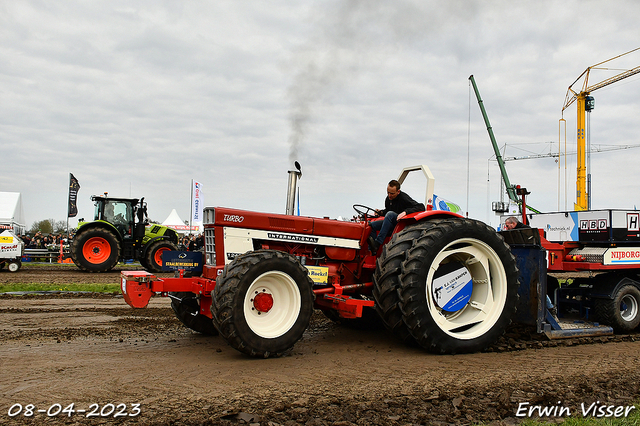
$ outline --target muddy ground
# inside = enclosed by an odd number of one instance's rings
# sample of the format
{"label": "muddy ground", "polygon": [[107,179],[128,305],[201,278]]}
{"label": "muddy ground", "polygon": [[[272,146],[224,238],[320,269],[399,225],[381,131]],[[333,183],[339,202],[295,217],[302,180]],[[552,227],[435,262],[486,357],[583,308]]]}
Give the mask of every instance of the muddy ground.
{"label": "muddy ground", "polygon": [[[117,295],[69,294],[40,296],[0,296],[0,424],[60,424],[221,425],[359,425],[470,424],[479,422],[511,425],[524,420],[517,414],[527,406],[557,407],[558,416],[546,416],[542,420],[559,423],[570,415],[582,417],[581,403],[588,407],[593,403],[627,407],[640,400],[640,335],[548,341],[527,327],[515,326],[488,352],[440,357],[403,344],[386,331],[359,331],[336,325],[317,313],[303,339],[284,358],[261,360],[248,358],[228,346],[222,338],[202,336],[184,328],[175,317],[166,298],[154,297],[148,309],[133,310]],[[24,268],[16,274],[0,270],[0,282],[35,282],[58,283],[85,282],[119,282],[119,273],[89,274],[55,266]],[[72,403],[75,412],[54,414]],[[32,416],[25,416],[30,404],[34,405]]]}

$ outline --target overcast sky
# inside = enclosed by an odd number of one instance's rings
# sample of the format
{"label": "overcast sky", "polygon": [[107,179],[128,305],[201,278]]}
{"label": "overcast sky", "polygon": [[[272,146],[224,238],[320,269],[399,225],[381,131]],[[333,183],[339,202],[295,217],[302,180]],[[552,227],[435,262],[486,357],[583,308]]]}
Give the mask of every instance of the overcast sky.
{"label": "overcast sky", "polygon": [[[0,170],[0,191],[21,192],[28,227],[39,219],[66,220],[69,172],[79,180],[79,217],[92,218],[91,195],[107,192],[112,196],[146,198],[152,220],[163,221],[175,207],[182,219],[189,219],[191,178],[202,182],[206,205],[285,213],[287,172],[295,159],[302,164],[300,214],[312,216],[352,216],[352,203],[382,207],[387,181],[397,177],[404,166],[428,164],[436,179],[436,193],[460,205],[472,217],[497,224],[489,204],[500,198],[500,177],[478,104],[470,91],[468,76],[474,74],[500,148],[506,144],[506,157],[557,152],[561,112],[567,89],[587,67],[639,47],[637,18],[640,14],[639,1],[481,1],[368,0],[278,1],[65,1],[57,2],[0,0],[0,141],[4,158]],[[639,144],[640,80],[635,76],[593,92],[597,106],[591,114],[591,144],[599,146]],[[592,208],[632,208],[640,203],[638,191],[640,148],[592,154]],[[506,162],[511,181],[532,191],[528,202],[543,211],[553,211],[564,207],[566,185],[569,209],[575,200],[575,155],[569,157],[567,183],[554,158]],[[640,50],[610,64],[617,70],[593,72],[590,83],[640,65]],[[568,151],[575,152],[576,104],[566,109]],[[416,175],[403,189],[422,202],[425,183]]]}

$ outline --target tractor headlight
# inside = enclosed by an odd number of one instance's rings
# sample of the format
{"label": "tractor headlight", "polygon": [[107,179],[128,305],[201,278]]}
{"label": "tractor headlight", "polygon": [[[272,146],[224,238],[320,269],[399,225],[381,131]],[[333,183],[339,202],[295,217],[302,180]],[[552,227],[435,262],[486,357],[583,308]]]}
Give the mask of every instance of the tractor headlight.
{"label": "tractor headlight", "polygon": [[[215,242],[215,228],[205,228],[205,248],[206,264],[211,265],[216,265]],[[205,211],[205,221],[206,219],[206,209]]]}
{"label": "tractor headlight", "polygon": [[214,224],[215,222],[215,209],[213,208],[205,208],[203,212],[203,224],[205,225],[210,224]]}

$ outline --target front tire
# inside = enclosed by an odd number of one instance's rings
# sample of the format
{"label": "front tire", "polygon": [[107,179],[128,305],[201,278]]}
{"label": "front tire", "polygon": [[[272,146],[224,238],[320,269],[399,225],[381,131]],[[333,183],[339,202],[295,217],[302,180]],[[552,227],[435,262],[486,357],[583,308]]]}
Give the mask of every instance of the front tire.
{"label": "front tire", "polygon": [[628,332],[634,330],[640,323],[640,291],[635,285],[623,285],[616,293],[613,299],[595,299],[594,303],[597,318],[603,323],[611,326],[617,332]]}
{"label": "front tire", "polygon": [[425,222],[414,226],[423,230],[407,253],[401,269],[399,295],[403,319],[411,334],[420,346],[434,353],[445,354],[472,352],[485,350],[503,334],[516,308],[518,296],[518,272],[515,259],[508,246],[497,232],[482,222],[463,218],[453,218],[436,221],[432,223]]}
{"label": "front tire", "polygon": [[21,267],[21,261],[17,260],[13,260],[8,263],[8,271],[13,272],[18,272]]}
{"label": "front tire", "polygon": [[105,272],[111,270],[117,263],[119,259],[121,250],[120,242],[114,233],[104,228],[93,228],[85,231],[75,237],[71,247],[71,255],[74,262],[80,269],[92,272]]}
{"label": "front tire", "polygon": [[162,254],[166,251],[177,251],[177,246],[169,241],[164,240],[160,240],[150,244],[151,245],[146,252],[144,259],[144,265],[141,261],[142,266],[148,271],[153,273],[157,273],[162,272]]}
{"label": "front tire", "polygon": [[218,279],[212,297],[212,312],[216,326],[229,345],[241,352],[251,356],[264,358],[279,356],[291,349],[302,336],[309,323],[313,308],[312,282],[306,269],[292,256],[286,253],[272,250],[258,250],[241,255],[225,268],[223,273]]}
{"label": "front tire", "polygon": [[171,302],[171,306],[177,318],[187,327],[199,333],[214,336],[218,335],[218,331],[213,324],[212,319],[204,315],[200,314],[200,305],[196,295],[191,292],[170,292]]}

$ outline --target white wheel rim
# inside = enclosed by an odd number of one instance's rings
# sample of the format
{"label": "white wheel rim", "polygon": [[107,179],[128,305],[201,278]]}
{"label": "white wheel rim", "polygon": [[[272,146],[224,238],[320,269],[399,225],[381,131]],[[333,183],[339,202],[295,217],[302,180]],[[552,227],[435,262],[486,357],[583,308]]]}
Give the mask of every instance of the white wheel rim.
{"label": "white wheel rim", "polygon": [[8,269],[10,272],[14,272],[18,271],[19,267],[20,266],[16,263],[9,263],[8,268]]}
{"label": "white wheel rim", "polygon": [[[484,335],[493,327],[503,312],[507,296],[507,276],[503,265],[500,259],[493,249],[484,242],[470,238],[464,238],[453,241],[449,244],[437,255],[428,272],[426,283],[426,299],[430,313],[439,328],[447,334],[456,338],[466,340],[473,339]],[[446,312],[437,305],[434,299],[432,289],[433,277],[439,266],[452,261],[461,262],[471,274],[473,288],[470,299],[462,309],[454,312]]]}
{"label": "white wheel rim", "polygon": [[628,294],[622,297],[620,311],[623,320],[630,322],[636,318],[638,314],[638,303],[635,297]]}
{"label": "white wheel rim", "polygon": [[[263,338],[277,338],[288,332],[293,326],[298,318],[301,308],[301,297],[297,284],[288,274],[278,271],[271,271],[258,276],[250,286],[245,296],[244,305],[244,314],[247,324],[254,333]],[[254,300],[255,296],[262,293],[272,296],[273,306],[266,312],[262,312],[255,307]]]}

